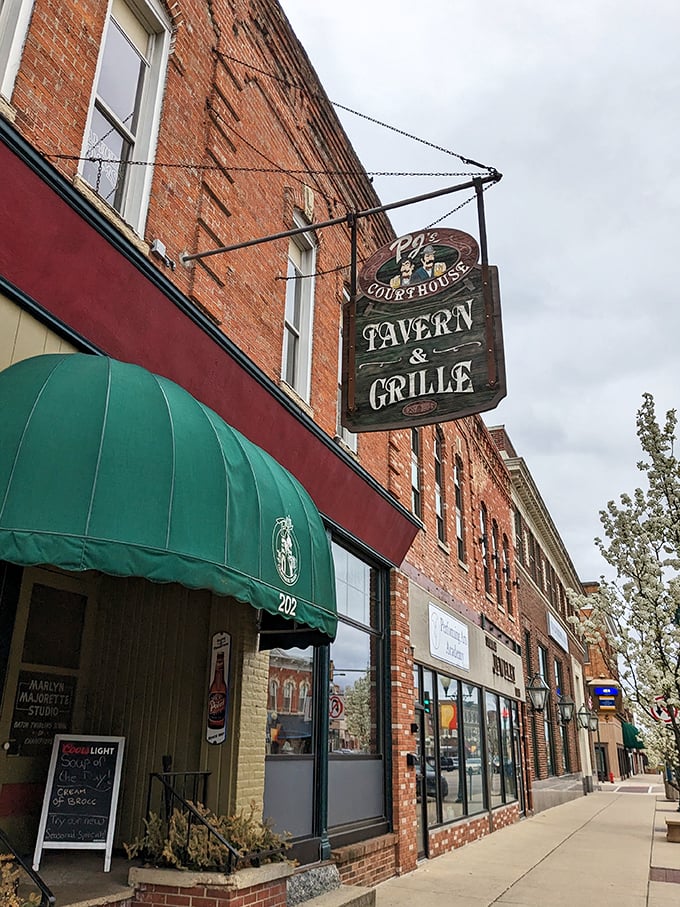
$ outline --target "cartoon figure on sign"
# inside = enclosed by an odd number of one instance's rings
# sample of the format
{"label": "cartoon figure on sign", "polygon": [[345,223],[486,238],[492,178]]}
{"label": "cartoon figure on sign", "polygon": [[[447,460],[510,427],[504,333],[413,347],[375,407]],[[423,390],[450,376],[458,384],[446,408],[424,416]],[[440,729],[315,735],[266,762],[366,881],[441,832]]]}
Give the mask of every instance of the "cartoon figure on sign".
{"label": "cartoon figure on sign", "polygon": [[274,560],[280,577],[286,585],[293,585],[299,578],[300,559],[299,545],[294,532],[293,523],[289,515],[278,519],[275,524],[272,539]]}
{"label": "cartoon figure on sign", "polygon": [[442,262],[435,262],[435,250],[433,245],[427,245],[423,250],[421,264],[413,274],[413,283],[425,281],[442,275],[446,269],[446,265]]}
{"label": "cartoon figure on sign", "polygon": [[414,262],[409,258],[403,258],[400,264],[400,271],[399,275],[392,278],[389,285],[394,288],[399,288],[408,286],[411,284],[416,282],[414,279]]}

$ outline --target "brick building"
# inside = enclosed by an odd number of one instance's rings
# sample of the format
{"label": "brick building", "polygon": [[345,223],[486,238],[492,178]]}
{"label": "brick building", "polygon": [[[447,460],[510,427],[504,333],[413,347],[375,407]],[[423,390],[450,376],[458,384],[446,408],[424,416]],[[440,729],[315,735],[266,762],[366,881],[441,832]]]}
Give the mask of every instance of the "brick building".
{"label": "brick building", "polygon": [[[538,674],[549,688],[545,708],[540,713],[527,704],[527,750],[526,767],[533,811],[537,811],[580,795],[593,784],[588,731],[579,727],[575,713],[588,698],[584,668],[585,650],[568,619],[573,613],[566,590],[582,591],[582,587],[564,544],[525,462],[516,452],[503,426],[489,429],[502,455],[512,483],[516,575],[526,683]],[[564,709],[564,702],[572,704],[571,713],[568,706]]]}
{"label": "brick building", "polygon": [[[3,409],[0,510],[1,599],[0,730],[10,745],[0,764],[0,818],[22,851],[34,842],[52,741],[56,733],[125,737],[125,763],[114,845],[137,834],[145,809],[148,777],[169,755],[175,772],[209,772],[208,806],[229,813],[254,801],[278,829],[292,832],[295,855],[304,866],[333,857],[343,879],[371,884],[515,820],[526,807],[522,601],[518,598],[511,483],[499,452],[479,417],[418,429],[351,435],[339,423],[339,381],[342,311],[350,287],[350,213],[381,206],[299,43],[274,0],[204,4],[191,0],[6,0],[0,9],[0,370]],[[21,684],[38,675],[71,691],[61,713],[28,736],[18,733],[17,696]],[[206,735],[210,690],[220,677],[215,654],[228,643],[226,714],[219,734]],[[384,213],[358,222],[358,258],[366,258],[395,235]],[[274,240],[196,259],[185,256],[276,235]]]}

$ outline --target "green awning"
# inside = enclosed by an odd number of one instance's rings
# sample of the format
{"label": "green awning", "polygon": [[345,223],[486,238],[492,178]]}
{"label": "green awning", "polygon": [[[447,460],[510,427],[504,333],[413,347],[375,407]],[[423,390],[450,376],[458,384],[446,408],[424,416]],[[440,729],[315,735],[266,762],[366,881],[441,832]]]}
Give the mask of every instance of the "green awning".
{"label": "green awning", "polygon": [[277,617],[276,625],[288,631],[303,630],[291,645],[324,644],[335,638],[337,621],[334,573],[330,544],[321,517],[306,491],[290,473],[177,384],[139,367],[100,356],[66,354],[40,356],[17,363],[0,374],[0,558],[21,565],[51,564],[72,571],[97,570],[111,575],[144,577],[157,582],[175,582],[233,597]]}
{"label": "green awning", "polygon": [[638,729],[631,723],[621,720],[623,741],[624,747],[627,749],[644,749],[644,742]]}

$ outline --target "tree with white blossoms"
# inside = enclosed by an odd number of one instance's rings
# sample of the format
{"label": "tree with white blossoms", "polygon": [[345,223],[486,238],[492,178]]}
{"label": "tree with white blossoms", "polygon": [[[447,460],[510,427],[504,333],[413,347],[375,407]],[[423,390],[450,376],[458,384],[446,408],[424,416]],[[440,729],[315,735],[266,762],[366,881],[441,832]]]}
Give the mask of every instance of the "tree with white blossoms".
{"label": "tree with white blossoms", "polygon": [[[674,710],[680,709],[680,465],[674,454],[676,410],[667,411],[663,426],[657,421],[653,396],[646,393],[637,415],[637,434],[645,458],[636,465],[646,476],[646,489],[637,488],[633,495],[621,494],[618,504],[611,500],[600,514],[605,538],[595,540],[603,557],[616,573],[614,581],[601,580],[598,591],[588,595],[570,594],[570,600],[582,617],[574,618],[590,646],[598,645],[612,667],[616,666],[627,700],[640,706],[635,715],[646,728],[646,749],[655,758],[673,767],[676,787],[680,776],[680,714]],[[648,710],[660,702],[669,721],[656,723]]]}
{"label": "tree with white blossoms", "polygon": [[344,698],[347,730],[359,745],[359,750],[368,751],[370,743],[371,727],[371,714],[370,705],[371,683],[368,669],[365,674],[358,678],[351,687],[346,688]]}

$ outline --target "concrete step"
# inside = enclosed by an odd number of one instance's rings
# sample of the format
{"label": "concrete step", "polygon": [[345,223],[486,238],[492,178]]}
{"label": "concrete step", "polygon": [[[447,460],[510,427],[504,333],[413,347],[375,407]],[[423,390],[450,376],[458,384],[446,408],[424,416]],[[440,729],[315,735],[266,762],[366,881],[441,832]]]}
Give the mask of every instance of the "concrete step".
{"label": "concrete step", "polygon": [[375,889],[356,886],[348,886],[344,885],[330,891],[303,902],[299,907],[375,907],[376,899]]}

